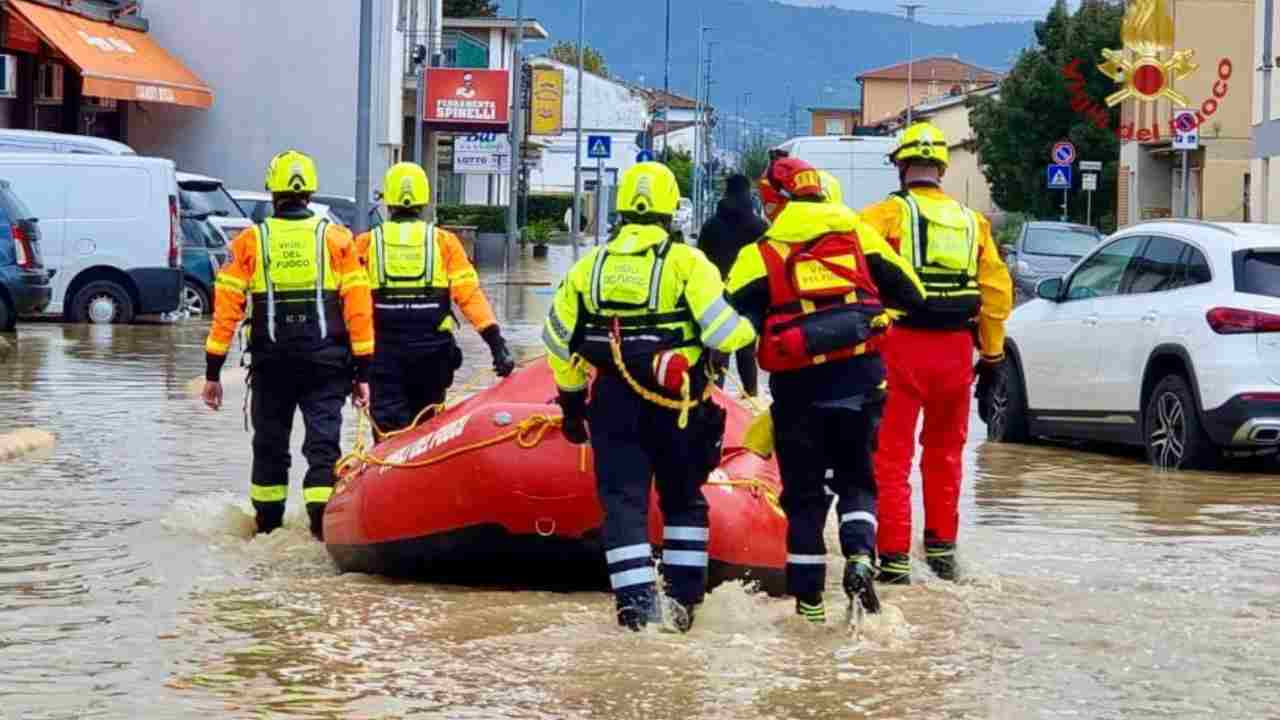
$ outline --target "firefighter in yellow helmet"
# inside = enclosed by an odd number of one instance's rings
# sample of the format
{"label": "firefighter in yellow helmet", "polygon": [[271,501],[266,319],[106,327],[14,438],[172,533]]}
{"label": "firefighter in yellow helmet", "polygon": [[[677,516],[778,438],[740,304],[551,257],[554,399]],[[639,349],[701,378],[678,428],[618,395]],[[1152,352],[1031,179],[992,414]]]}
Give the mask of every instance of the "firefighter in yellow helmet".
{"label": "firefighter in yellow helmet", "polygon": [[356,256],[349,230],[310,213],[308,202],[319,186],[313,159],[292,149],[274,157],[267,171],[265,186],[273,195],[274,216],[236,236],[231,246],[232,261],[221,270],[216,281],[213,324],[206,343],[207,363],[204,402],[215,411],[222,405],[223,392],[219,377],[235,331],[250,307],[249,335],[251,411],[254,430],[251,493],[259,533],[268,533],[281,526],[285,510],[290,463],[290,437],[295,411],[301,409],[306,433],[302,451],[309,465],[304,481],[304,497],[313,535],[322,540],[324,508],[333,491],[335,464],[340,456],[341,410],[347,395],[353,392],[357,405],[368,402],[368,373],[375,347],[369,284]]}
{"label": "firefighter in yellow helmet", "polygon": [[888,369],[889,394],[879,438],[875,470],[880,488],[880,520],[878,543],[881,582],[910,583],[911,493],[908,481],[915,445],[917,420],[923,412],[921,469],[925,510],[924,542],[927,562],[938,577],[952,581],[957,577],[956,546],[963,453],[969,422],[975,330],[980,359],[977,366],[979,409],[984,418],[991,412],[990,391],[1004,380],[1004,325],[1012,304],[1011,279],[993,241],[988,219],[943,193],[941,182],[949,162],[949,148],[942,131],[925,121],[908,126],[890,157],[899,169],[902,190],[861,212],[914,266],[927,291],[924,311],[910,311],[897,320],[882,344]]}
{"label": "firefighter in yellow helmet", "polygon": [[367,272],[374,300],[374,324],[380,346],[372,367],[372,417],[382,433],[406,427],[426,409],[443,402],[463,357],[453,335],[457,323],[450,307],[455,304],[490,347],[496,373],[505,378],[516,366],[488,301],[480,287],[479,278],[458,237],[423,220],[423,212],[430,201],[429,181],[423,167],[407,162],[394,165],[386,172],[383,193],[390,220],[355,239],[356,251]]}
{"label": "firefighter in yellow helmet", "polygon": [[[605,511],[603,542],[620,625],[637,630],[660,617],[647,516],[650,482],[655,480],[665,518],[662,562],[674,613],[671,622],[683,632],[691,627],[694,607],[703,600],[707,577],[708,507],[701,488],[719,462],[726,414],[707,397],[709,356],[717,354],[716,365],[756,339],[752,326],[727,304],[720,272],[699,249],[673,241],[668,231],[680,198],[676,178],[665,165],[649,162],[634,165],[622,178],[616,203],[623,223],[608,244],[591,250],[569,270],[557,289],[542,337],[559,391],[564,437],[577,444],[587,443],[589,426],[600,501]],[[589,407],[587,397],[591,366],[596,370]]]}

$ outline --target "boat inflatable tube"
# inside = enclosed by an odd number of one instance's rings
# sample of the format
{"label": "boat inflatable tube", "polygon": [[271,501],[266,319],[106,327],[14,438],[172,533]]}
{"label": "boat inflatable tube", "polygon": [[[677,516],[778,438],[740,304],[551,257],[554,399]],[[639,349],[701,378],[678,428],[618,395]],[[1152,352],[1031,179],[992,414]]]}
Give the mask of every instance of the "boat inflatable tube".
{"label": "boat inflatable tube", "polygon": [[[346,468],[326,509],[324,528],[327,550],[341,570],[464,585],[563,590],[609,589],[600,536],[604,513],[598,501],[590,447],[569,444],[551,420],[560,416],[553,377],[545,364],[537,362],[432,419],[371,449],[370,459]],[[713,399],[727,411],[725,443],[719,467],[711,473],[703,490],[710,509],[709,585],[742,580],[776,596],[785,592],[786,520],[777,502],[781,487],[776,464],[745,449],[742,441],[753,415],[718,390]],[[655,492],[650,492],[649,535],[654,551],[660,551],[663,523]]]}

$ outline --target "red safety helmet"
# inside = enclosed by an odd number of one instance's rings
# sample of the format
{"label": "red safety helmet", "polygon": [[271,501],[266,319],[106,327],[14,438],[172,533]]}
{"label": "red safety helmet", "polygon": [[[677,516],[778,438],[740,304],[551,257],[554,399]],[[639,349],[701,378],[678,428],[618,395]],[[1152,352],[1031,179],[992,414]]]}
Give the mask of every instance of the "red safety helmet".
{"label": "red safety helmet", "polygon": [[765,213],[771,221],[776,219],[790,200],[802,197],[824,197],[820,174],[811,164],[796,158],[781,156],[773,159],[759,182],[759,189]]}

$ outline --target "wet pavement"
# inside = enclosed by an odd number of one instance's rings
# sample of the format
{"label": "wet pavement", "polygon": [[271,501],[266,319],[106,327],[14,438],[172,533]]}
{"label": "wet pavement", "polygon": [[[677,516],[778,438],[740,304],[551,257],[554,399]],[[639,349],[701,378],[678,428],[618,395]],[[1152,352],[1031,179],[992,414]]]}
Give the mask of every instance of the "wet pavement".
{"label": "wet pavement", "polygon": [[[304,468],[296,435],[291,510],[286,531],[255,539],[247,494],[249,439],[242,421],[243,375],[229,368],[223,412],[209,413],[198,401],[206,324],[194,320],[172,325],[94,328],[46,324],[24,325],[0,361],[0,434],[26,427],[55,433],[55,447],[0,464],[0,718],[265,717],[332,718],[1058,718],[1273,717],[1280,706],[1280,475],[1157,473],[1134,456],[1061,447],[990,446],[974,417],[966,459],[961,548],[965,582],[943,584],[917,565],[921,583],[882,592],[889,609],[855,635],[837,623],[816,630],[791,617],[791,602],[755,596],[736,586],[715,591],[690,636],[623,633],[612,624],[612,600],[605,594],[510,593],[424,585],[337,573],[323,548],[306,534],[298,487]],[[558,247],[548,260],[519,259],[508,276],[484,268],[487,290],[519,355],[533,358],[554,280],[571,259]],[[491,382],[487,349],[468,329],[460,390]]]}

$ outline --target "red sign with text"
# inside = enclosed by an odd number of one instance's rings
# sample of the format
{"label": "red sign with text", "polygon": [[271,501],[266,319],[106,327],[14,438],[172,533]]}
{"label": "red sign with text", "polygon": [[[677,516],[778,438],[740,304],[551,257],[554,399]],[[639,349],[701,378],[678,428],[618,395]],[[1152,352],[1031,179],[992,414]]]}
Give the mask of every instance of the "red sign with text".
{"label": "red sign with text", "polygon": [[509,121],[509,71],[453,68],[430,68],[427,72],[427,82],[424,113],[424,123],[441,129],[506,129]]}

